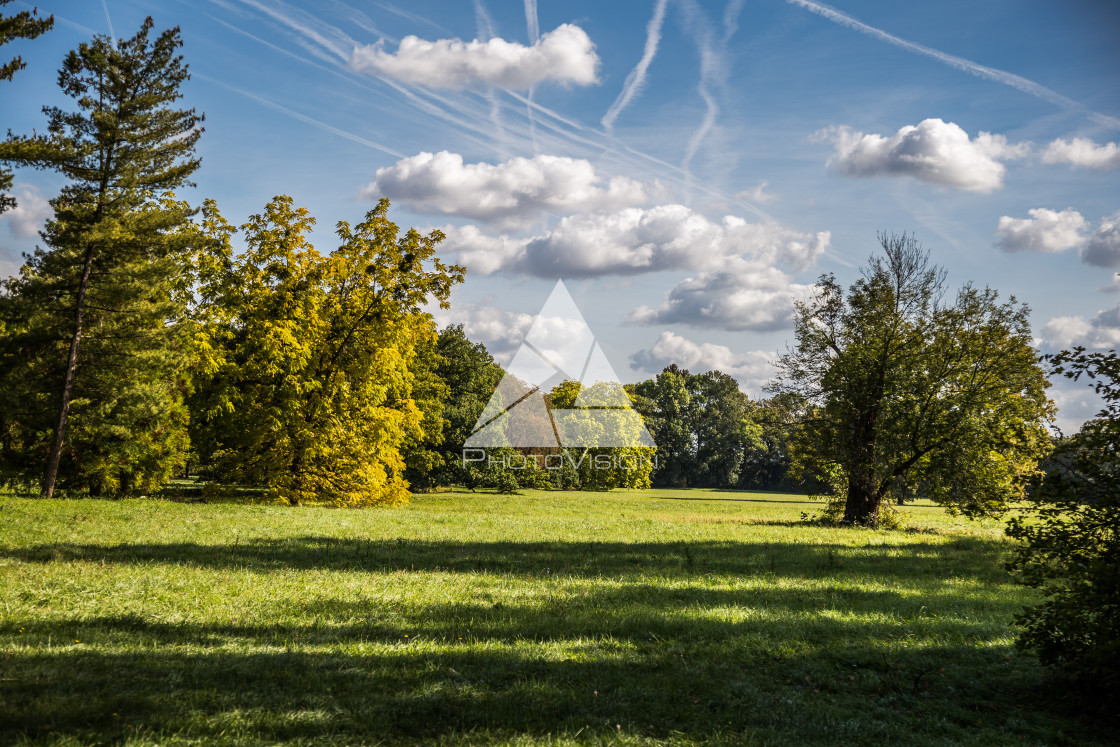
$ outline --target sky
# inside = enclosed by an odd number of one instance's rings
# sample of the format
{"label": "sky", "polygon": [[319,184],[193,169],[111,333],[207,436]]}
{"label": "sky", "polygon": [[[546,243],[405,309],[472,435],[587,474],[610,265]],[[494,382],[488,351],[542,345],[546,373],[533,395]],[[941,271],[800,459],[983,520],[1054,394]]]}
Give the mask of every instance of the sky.
{"label": "sky", "polygon": [[[440,323],[458,323],[507,363],[558,279],[563,279],[611,364],[624,381],[642,380],[672,362],[696,372],[717,368],[736,377],[744,391],[758,397],[792,336],[794,305],[825,272],[849,285],[878,248],[879,232],[912,232],[947,271],[951,290],[970,282],[1030,304],[1033,334],[1042,353],[1078,344],[1108,350],[1120,337],[1120,3],[1026,0],[911,3],[793,0],[442,0],[189,0],[41,0],[40,14],[55,14],[56,28],[46,36],[8,45],[29,67],[0,88],[4,127],[21,134],[44,126],[43,105],[69,106],[56,86],[56,72],[65,53],[95,34],[132,35],[149,14],[159,29],[179,25],[191,74],[182,103],[206,114],[192,201],[214,198],[228,221],[242,223],[277,194],[288,194],[317,217],[316,246],[329,252],[338,220],[358,221],[380,196],[389,196],[394,223],[447,234],[440,253],[468,269]],[[0,219],[0,275],[16,271],[62,182],[54,174],[20,170],[15,177],[19,207]],[[1067,432],[1099,408],[1086,385],[1060,382],[1050,389]]]}

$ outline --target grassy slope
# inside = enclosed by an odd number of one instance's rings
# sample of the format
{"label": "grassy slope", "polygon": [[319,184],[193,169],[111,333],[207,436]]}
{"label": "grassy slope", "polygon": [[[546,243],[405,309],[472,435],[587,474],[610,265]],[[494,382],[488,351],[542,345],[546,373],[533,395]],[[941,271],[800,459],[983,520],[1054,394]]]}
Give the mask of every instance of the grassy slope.
{"label": "grassy slope", "polygon": [[1032,597],[1002,572],[1000,525],[964,523],[926,505],[907,508],[911,523],[928,531],[877,532],[796,525],[799,513],[816,507],[797,496],[710,491],[655,491],[642,493],[419,496],[405,509],[356,511],[138,502],[0,500],[0,741],[171,743],[194,741],[340,743],[386,741],[647,742],[1083,744],[1102,737],[1054,710],[1033,659],[1012,649],[1011,615]]}

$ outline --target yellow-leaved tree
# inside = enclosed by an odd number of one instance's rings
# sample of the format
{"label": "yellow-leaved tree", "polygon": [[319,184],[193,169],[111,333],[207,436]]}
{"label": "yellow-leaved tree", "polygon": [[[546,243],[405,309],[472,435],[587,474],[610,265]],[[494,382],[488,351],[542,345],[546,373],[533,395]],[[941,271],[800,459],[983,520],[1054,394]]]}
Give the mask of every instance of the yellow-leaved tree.
{"label": "yellow-leaved tree", "polygon": [[193,445],[212,476],[221,482],[264,487],[270,495],[294,505],[310,502],[350,506],[399,503],[409,498],[400,446],[419,435],[421,416],[413,397],[413,365],[418,344],[435,335],[434,321],[421,307],[433,300],[445,308],[453,284],[463,281],[463,268],[442,263],[434,253],[443,236],[438,230],[424,237],[413,229],[401,236],[387,216],[389,201],[383,198],[359,225],[337,224],[338,249],[323,255],[307,240],[315,219],[286,196],[278,196],[240,228],[247,250],[235,255],[230,244],[236,230],[221,217],[212,201],[205,204],[199,235],[196,322],[202,372],[193,399]]}

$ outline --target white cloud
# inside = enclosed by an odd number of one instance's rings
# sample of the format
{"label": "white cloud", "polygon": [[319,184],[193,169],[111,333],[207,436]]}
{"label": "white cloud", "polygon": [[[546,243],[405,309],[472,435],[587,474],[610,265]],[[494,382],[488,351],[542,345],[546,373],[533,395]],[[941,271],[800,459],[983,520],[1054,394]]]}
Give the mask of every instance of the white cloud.
{"label": "white cloud", "polygon": [[15,237],[28,238],[36,237],[42,228],[44,223],[52,214],[53,210],[49,202],[34,185],[16,185],[18,189],[16,195],[17,205],[0,216],[0,220],[7,222],[10,231]]}
{"label": "white cloud", "polygon": [[755,266],[740,261],[737,268],[703,273],[685,280],[670,291],[667,300],[660,308],[640,307],[629,315],[627,322],[647,325],[660,324],[677,324],[718,329],[769,331],[791,327],[794,310],[794,300],[806,297],[812,286],[792,284],[788,275],[775,268]]}
{"label": "white cloud", "polygon": [[1100,267],[1120,268],[1120,211],[1103,219],[1088,239],[1080,255],[1081,261],[1087,264]]}
{"label": "white cloud", "polygon": [[760,351],[751,351],[744,353],[735,353],[725,346],[708,343],[698,344],[670,331],[663,331],[653,346],[649,349],[638,351],[630,356],[631,368],[655,374],[671,363],[695,373],[717,370],[736,378],[742,388],[757,396],[761,393],[763,385],[774,376],[772,360],[777,356]]}
{"label": "white cloud", "polygon": [[908,176],[931,183],[987,194],[1001,187],[1005,170],[1001,161],[1026,156],[1030,147],[1028,143],[1009,144],[1004,136],[981,132],[973,139],[955,123],[947,123],[938,118],[930,118],[919,123],[902,127],[892,137],[854,132],[849,127],[835,127],[817,132],[816,137],[834,142],[835,154],[829,161],[830,166],[845,175],[859,177],[886,176]]}
{"label": "white cloud", "polygon": [[568,84],[587,85],[596,83],[599,61],[594,44],[579,26],[565,24],[544,35],[531,47],[497,38],[464,42],[458,39],[423,40],[415,36],[405,36],[395,53],[385,52],[383,42],[355,48],[349,62],[353,70],[435,88],[467,88],[481,84],[524,90],[546,81]]}
{"label": "white cloud", "polygon": [[732,258],[738,257],[762,265],[783,265],[798,271],[812,265],[829,244],[831,234],[798,232],[774,222],[752,223],[735,216],[726,216],[718,224],[682,205],[671,204],[645,208],[628,208],[611,213],[574,215],[565,218],[545,234],[522,239],[488,237],[473,227],[447,229],[447,249],[460,252],[458,261],[476,273],[523,272],[543,277],[568,277],[635,274],[665,270],[719,270]]}
{"label": "white cloud", "polygon": [[998,221],[996,245],[1007,252],[1031,251],[1048,253],[1061,252],[1081,245],[1086,240],[1082,232],[1088,224],[1081,214],[1072,208],[1067,208],[1059,212],[1044,208],[1028,209],[1029,218],[1015,218],[1008,216],[1001,216]]}
{"label": "white cloud", "polygon": [[1093,140],[1085,138],[1074,138],[1070,141],[1056,139],[1049,144],[1042,156],[1043,163],[1067,163],[1072,166],[1095,169],[1105,169],[1120,168],[1120,145],[1112,142],[1102,145],[1097,145]]}
{"label": "white cloud", "polygon": [[1075,345],[1080,345],[1090,348],[1112,348],[1120,346],[1120,303],[1111,308],[1099,311],[1095,316],[1088,320],[1079,316],[1066,316],[1053,318],[1046,325],[1043,332],[1043,338],[1049,348],[1068,348]]}
{"label": "white cloud", "polygon": [[487,297],[480,303],[453,303],[450,309],[431,309],[436,322],[441,327],[451,324],[462,324],[467,338],[474,342],[480,342],[485,345],[489,353],[502,365],[506,365],[523,341],[534,320],[534,316],[526,313],[504,311],[492,305],[494,297]]}
{"label": "white cloud", "polygon": [[662,191],[659,183],[649,186],[626,177],[602,178],[588,160],[545,155],[528,158],[519,157],[497,164],[481,163],[465,164],[461,155],[444,151],[437,153],[422,152],[376,171],[374,181],[361,191],[365,197],[387,196],[421,212],[463,216],[508,227],[525,227],[540,220],[542,211],[566,213],[595,209],[602,211],[643,204]]}

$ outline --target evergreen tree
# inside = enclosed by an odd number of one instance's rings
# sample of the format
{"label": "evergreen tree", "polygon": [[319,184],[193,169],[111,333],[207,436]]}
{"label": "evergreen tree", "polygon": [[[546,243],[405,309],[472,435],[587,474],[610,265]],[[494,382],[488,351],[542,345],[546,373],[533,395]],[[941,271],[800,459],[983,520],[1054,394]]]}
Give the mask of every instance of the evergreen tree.
{"label": "evergreen tree", "polygon": [[68,54],[59,75],[60,86],[77,104],[76,112],[48,106],[48,128],[41,136],[8,138],[0,155],[11,163],[59,171],[70,180],[52,204],[55,214],[45,233],[47,246],[30,258],[20,277],[5,284],[2,304],[6,327],[3,368],[10,397],[16,392],[22,406],[3,411],[13,460],[6,474],[24,480],[39,470],[42,496],[51,497],[61,474],[68,486],[98,492],[126,492],[132,484],[153,485],[169,473],[184,443],[183,372],[186,353],[175,322],[182,306],[184,231],[192,210],[170,192],[185,183],[200,163],[193,155],[203,119],[193,111],[173,107],[189,74],[178,51],[181,44],[177,27],[150,38],[153,22],[149,17],[135,36],[115,42],[101,35]]}
{"label": "evergreen tree", "polygon": [[[53,15],[43,18],[38,18],[36,10],[25,10],[7,17],[0,12],[0,47],[18,39],[33,39],[53,28],[54,19]],[[0,214],[15,205],[15,198],[5,193],[13,184],[13,173],[0,167]],[[18,71],[27,67],[19,55],[0,65],[0,81],[10,81]],[[15,0],[0,0],[0,7],[9,4]]]}

